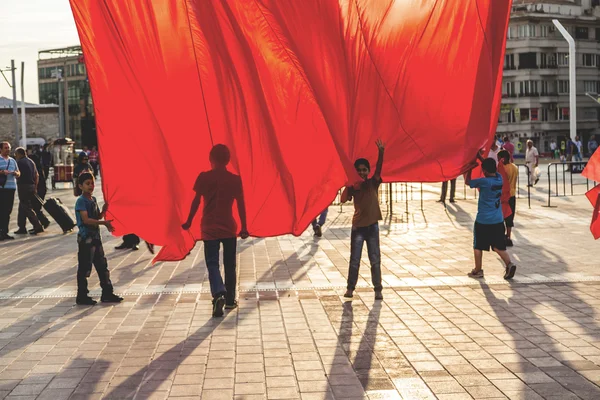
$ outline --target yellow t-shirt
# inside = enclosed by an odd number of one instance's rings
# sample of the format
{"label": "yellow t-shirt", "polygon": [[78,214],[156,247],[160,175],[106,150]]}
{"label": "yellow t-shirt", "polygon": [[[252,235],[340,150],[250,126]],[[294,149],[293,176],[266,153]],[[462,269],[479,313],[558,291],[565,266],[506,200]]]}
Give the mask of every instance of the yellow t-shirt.
{"label": "yellow t-shirt", "polygon": [[511,197],[512,197],[516,196],[517,184],[518,172],[518,168],[515,164],[511,163],[504,166],[505,170],[507,174],[510,185],[510,191]]}

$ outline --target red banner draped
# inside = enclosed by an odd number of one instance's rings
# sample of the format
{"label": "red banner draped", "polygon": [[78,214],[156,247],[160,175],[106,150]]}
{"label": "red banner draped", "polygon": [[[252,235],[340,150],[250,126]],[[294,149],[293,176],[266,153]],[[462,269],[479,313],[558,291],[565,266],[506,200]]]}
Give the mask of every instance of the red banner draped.
{"label": "red banner draped", "polygon": [[380,138],[387,144],[383,175],[385,181],[444,181],[463,173],[480,147],[485,146],[495,131],[500,106],[503,57],[511,0],[220,0],[70,0],[82,44],[93,93],[102,166],[103,190],[118,235],[133,232],[156,244],[165,245],[157,259],[172,260],[183,259],[200,237],[200,211],[188,233],[181,228],[195,194],[192,188],[200,172],[210,170],[208,154],[212,146],[221,142],[231,149],[230,171],[241,176],[251,236],[301,234],[313,218],[329,205],[339,188],[356,177],[352,161],[365,156],[374,165],[377,154],[375,139]]}
{"label": "red banner draped", "polygon": [[[590,229],[595,239],[600,239],[600,184],[587,192],[586,195],[594,208]],[[600,182],[600,151],[597,150],[587,163],[586,167],[582,173],[582,175],[591,180],[596,182]]]}

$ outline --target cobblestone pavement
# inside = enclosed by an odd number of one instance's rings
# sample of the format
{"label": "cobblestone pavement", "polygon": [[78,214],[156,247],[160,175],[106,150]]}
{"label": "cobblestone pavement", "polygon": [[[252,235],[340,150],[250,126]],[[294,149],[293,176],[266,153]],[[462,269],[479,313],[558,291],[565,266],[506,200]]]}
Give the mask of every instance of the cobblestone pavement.
{"label": "cobblestone pavement", "polygon": [[[512,284],[503,281],[500,260],[492,254],[484,255],[485,280],[477,281],[465,277],[472,266],[472,227],[477,202],[472,198],[445,207],[432,201],[408,201],[409,213],[405,213],[405,203],[399,202],[381,226],[382,268],[385,300],[373,301],[368,264],[362,264],[359,288],[352,302],[343,299],[348,264],[350,207],[332,207],[323,238],[315,239],[311,234],[241,241],[238,252],[240,307],[219,320],[211,318],[209,286],[200,244],[184,262],[153,264],[143,245],[138,252],[118,252],[112,249],[119,241],[105,233],[105,246],[116,292],[124,294],[125,302],[117,306],[75,307],[76,235],[62,235],[54,225],[42,236],[0,243],[0,399],[165,399],[449,399],[600,399],[600,295],[600,244],[593,241],[588,231],[591,208],[583,196],[553,199],[554,208],[541,208],[541,200],[533,200],[531,210],[523,198],[517,204],[515,247],[509,251],[520,267]],[[67,190],[57,194],[71,205],[74,199]],[[425,185],[425,191],[437,196],[439,185]],[[99,294],[97,277],[90,278],[93,295]]]}

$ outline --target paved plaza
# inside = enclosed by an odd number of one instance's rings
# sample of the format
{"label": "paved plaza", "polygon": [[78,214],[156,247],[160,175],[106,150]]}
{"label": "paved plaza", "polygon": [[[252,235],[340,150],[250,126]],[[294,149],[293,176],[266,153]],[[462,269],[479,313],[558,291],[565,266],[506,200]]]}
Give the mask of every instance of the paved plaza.
{"label": "paved plaza", "polygon": [[[46,234],[0,243],[0,398],[15,399],[296,399],[578,399],[600,399],[600,245],[589,234],[591,207],[583,196],[552,199],[553,208],[541,207],[547,201],[541,186],[534,188],[531,210],[525,198],[518,200],[514,246],[509,252],[520,268],[511,284],[501,279],[504,272],[497,255],[484,255],[485,280],[476,281],[465,276],[472,268],[472,229],[476,208],[474,193],[458,184],[458,203],[445,206],[432,201],[439,196],[439,184],[424,185],[423,210],[420,200],[396,201],[393,214],[386,213],[381,229],[382,270],[385,300],[374,301],[365,251],[358,289],[352,302],[343,298],[348,267],[351,206],[332,206],[322,239],[317,239],[308,231],[303,236],[239,240],[238,257],[240,307],[219,319],[211,318],[210,291],[200,243],[185,261],[153,264],[143,244],[138,252],[113,250],[120,240],[103,231],[105,247],[116,292],[126,297],[122,305],[75,306],[76,234],[62,235],[54,223]],[[69,190],[53,192],[72,206],[74,199]],[[96,273],[90,279],[93,297],[100,294]],[[420,192],[420,186],[412,185],[403,195]],[[11,230],[16,230],[14,212]]]}

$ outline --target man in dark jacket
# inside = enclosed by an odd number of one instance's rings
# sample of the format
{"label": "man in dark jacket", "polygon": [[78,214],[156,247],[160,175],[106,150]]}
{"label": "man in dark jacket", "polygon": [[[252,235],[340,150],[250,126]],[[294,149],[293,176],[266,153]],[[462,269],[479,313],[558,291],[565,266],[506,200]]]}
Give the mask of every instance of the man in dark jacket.
{"label": "man in dark jacket", "polygon": [[40,152],[33,152],[29,157],[34,163],[37,169],[39,176],[37,187],[37,194],[39,199],[36,198],[33,202],[33,208],[39,220],[45,229],[50,225],[50,222],[46,216],[43,212],[43,206],[40,200],[44,201],[47,191],[47,176],[44,168],[42,164],[42,159],[40,156]]}
{"label": "man in dark jacket", "polygon": [[17,161],[18,167],[21,173],[17,181],[17,191],[19,198],[19,206],[17,222],[19,228],[14,234],[27,234],[26,223],[28,218],[34,228],[28,233],[35,235],[44,231],[44,229],[39,220],[33,208],[33,202],[37,200],[35,197],[39,178],[39,174],[34,162],[28,158],[24,148],[20,147],[15,150],[15,158]]}

